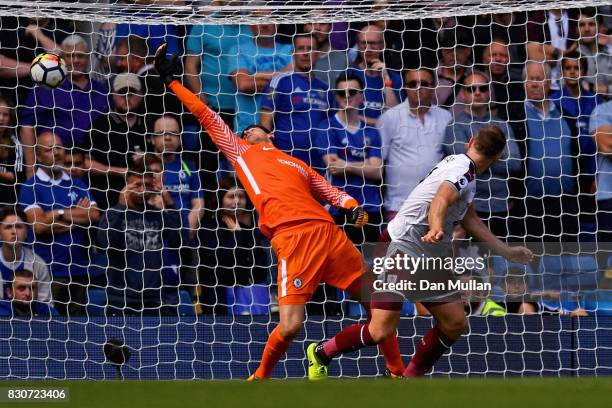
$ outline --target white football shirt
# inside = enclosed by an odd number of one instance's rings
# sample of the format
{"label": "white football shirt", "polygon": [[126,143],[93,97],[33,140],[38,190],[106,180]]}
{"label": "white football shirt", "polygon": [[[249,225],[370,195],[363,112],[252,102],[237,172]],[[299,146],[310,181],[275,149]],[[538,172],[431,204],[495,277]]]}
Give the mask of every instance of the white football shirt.
{"label": "white football shirt", "polygon": [[448,209],[444,225],[445,234],[443,241],[450,242],[454,226],[463,220],[467,210],[474,198],[476,190],[476,167],[473,161],[465,154],[449,155],[438,163],[422,181],[417,185],[404,202],[396,217],[389,223],[388,232],[393,241],[399,240],[406,235],[412,226],[423,226],[428,227],[428,214],[431,203],[442,183],[447,182],[454,186],[460,194],[459,200],[451,205]]}

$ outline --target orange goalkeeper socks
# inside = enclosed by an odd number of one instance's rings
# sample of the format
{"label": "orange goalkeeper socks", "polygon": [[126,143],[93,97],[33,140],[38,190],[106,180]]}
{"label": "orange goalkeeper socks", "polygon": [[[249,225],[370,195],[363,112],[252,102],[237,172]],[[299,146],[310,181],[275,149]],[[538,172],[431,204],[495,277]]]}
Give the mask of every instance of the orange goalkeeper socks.
{"label": "orange goalkeeper socks", "polygon": [[263,352],[262,358],[260,364],[255,373],[255,377],[259,379],[264,379],[269,378],[272,374],[273,369],[282,356],[287,350],[291,342],[282,339],[278,325],[272,332],[269,337]]}
{"label": "orange goalkeeper socks", "polygon": [[405,369],[403,361],[401,357],[399,345],[396,334],[395,333],[392,337],[384,341],[378,345],[380,350],[382,353],[387,367],[391,373],[397,376],[402,376]]}

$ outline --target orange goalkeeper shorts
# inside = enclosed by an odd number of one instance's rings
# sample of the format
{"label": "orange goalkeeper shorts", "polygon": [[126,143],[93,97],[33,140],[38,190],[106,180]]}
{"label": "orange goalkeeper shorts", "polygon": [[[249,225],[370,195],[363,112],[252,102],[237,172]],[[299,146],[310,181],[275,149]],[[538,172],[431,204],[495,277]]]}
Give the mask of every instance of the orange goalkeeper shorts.
{"label": "orange goalkeeper shorts", "polygon": [[278,258],[278,294],[279,304],[304,304],[309,301],[320,283],[324,282],[343,290],[347,289],[355,280],[360,279],[365,270],[361,254],[343,232],[333,223],[313,221],[281,231],[271,239],[271,245]]}

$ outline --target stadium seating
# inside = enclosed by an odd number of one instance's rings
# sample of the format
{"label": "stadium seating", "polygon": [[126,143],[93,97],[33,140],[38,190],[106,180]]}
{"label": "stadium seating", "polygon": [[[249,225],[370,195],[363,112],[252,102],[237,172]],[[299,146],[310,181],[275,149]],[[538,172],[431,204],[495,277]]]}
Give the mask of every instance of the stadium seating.
{"label": "stadium seating", "polygon": [[573,255],[563,255],[561,256],[543,256],[539,262],[536,284],[541,290],[564,290],[571,291],[592,290],[597,289],[597,284],[601,276],[594,256],[584,255],[575,256]]}
{"label": "stadium seating", "polygon": [[586,312],[593,313],[600,316],[612,316],[612,290],[599,290],[593,292],[586,295],[583,301],[583,308],[588,311]]}
{"label": "stadium seating", "polygon": [[188,292],[184,290],[180,290],[180,302],[178,310],[180,316],[194,316],[196,315],[194,306],[190,296]]}

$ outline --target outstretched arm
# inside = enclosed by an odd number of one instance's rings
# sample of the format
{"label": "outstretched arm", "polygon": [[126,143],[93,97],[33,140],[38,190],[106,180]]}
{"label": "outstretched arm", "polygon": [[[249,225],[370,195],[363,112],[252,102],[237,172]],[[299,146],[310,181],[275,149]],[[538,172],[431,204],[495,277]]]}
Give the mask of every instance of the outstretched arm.
{"label": "outstretched arm", "polygon": [[174,78],[177,57],[166,58],[167,43],[158,48],[155,57],[155,67],[162,79],[166,84],[197,119],[217,146],[225,155],[232,165],[237,161],[238,157],[246,151],[250,145],[245,141],[236,136],[234,132],[229,128],[217,113],[212,110],[205,104],[192,92]]}
{"label": "outstretched arm", "polygon": [[225,155],[232,165],[236,162],[237,158],[245,152],[249,146],[247,142],[239,138],[227,125],[216,112],[212,110],[206,105],[193,93],[181,84],[178,80],[174,80],[169,84],[169,88],[174,92],[179,99],[192,113],[197,119],[217,146]]}
{"label": "outstretched arm", "polygon": [[527,248],[519,246],[510,247],[495,236],[478,216],[473,204],[468,209],[462,224],[468,234],[472,236],[476,241],[481,242],[489,246],[493,251],[511,261],[524,264],[531,262],[533,255],[532,251]]}
{"label": "outstretched arm", "polygon": [[495,236],[478,216],[473,205],[470,205],[462,222],[462,225],[468,234],[473,237],[476,241],[484,243],[490,247],[494,252],[506,258],[508,246]]}

